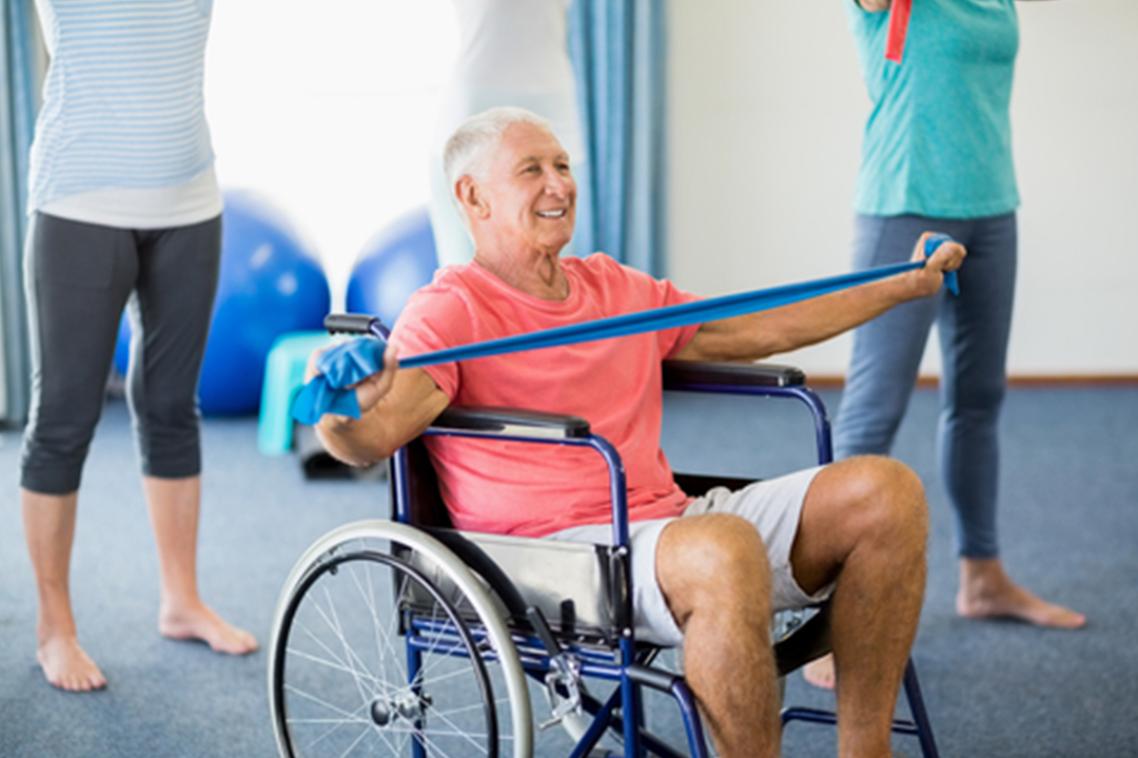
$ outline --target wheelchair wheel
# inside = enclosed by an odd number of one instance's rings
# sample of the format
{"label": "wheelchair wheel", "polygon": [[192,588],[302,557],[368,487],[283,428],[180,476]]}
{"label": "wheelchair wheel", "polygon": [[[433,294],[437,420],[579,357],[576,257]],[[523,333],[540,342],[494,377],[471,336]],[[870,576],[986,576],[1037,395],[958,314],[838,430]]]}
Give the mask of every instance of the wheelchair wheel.
{"label": "wheelchair wheel", "polygon": [[377,521],[346,525],[324,536],[306,551],[289,576],[278,605],[270,649],[269,694],[277,743],[282,755],[303,757],[353,755],[528,756],[533,748],[528,691],[517,654],[499,610],[481,583],[447,548],[422,531],[399,524]]}

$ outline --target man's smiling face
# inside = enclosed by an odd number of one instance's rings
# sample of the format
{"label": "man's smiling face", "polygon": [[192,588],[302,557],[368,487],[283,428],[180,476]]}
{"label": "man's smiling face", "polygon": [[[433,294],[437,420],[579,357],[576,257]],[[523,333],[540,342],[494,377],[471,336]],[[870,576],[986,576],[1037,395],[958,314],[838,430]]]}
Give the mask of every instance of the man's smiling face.
{"label": "man's smiling face", "polygon": [[481,184],[498,239],[511,239],[531,248],[552,249],[559,251],[571,240],[575,219],[576,185],[569,168],[569,157],[558,141],[548,130],[533,124],[522,122],[510,125],[503,134],[498,149],[489,162]]}

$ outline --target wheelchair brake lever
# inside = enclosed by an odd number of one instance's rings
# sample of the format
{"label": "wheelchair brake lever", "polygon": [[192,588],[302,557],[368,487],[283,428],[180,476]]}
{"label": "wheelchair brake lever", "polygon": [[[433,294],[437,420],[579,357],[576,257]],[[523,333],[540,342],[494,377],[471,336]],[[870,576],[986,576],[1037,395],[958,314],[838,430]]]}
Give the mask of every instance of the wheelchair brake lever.
{"label": "wheelchair brake lever", "polygon": [[[569,715],[582,712],[582,696],[580,684],[580,674],[581,664],[576,657],[562,652],[551,659],[552,667],[545,677],[546,697],[551,710],[551,717],[538,723],[538,728],[543,731],[559,723]],[[565,689],[565,696],[560,693],[559,686]]]}
{"label": "wheelchair brake lever", "polygon": [[[581,663],[576,657],[562,650],[541,610],[534,605],[526,608],[526,617],[549,655],[551,667],[545,676],[546,696],[551,709],[551,717],[538,724],[539,730],[544,730],[561,722],[565,717],[582,711],[582,702],[580,678]],[[565,695],[561,693],[560,689],[564,689]]]}

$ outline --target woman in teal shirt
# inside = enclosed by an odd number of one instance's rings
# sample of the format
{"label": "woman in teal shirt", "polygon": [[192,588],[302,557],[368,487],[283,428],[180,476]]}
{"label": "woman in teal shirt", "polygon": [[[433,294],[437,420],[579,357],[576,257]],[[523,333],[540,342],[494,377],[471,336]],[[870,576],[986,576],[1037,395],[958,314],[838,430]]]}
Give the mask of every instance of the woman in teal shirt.
{"label": "woman in teal shirt", "polygon": [[[1009,107],[1019,35],[1014,0],[918,0],[913,2],[901,64],[885,60],[889,0],[846,2],[863,76],[873,105],[865,129],[855,202],[854,266],[860,269],[907,260],[914,240],[927,228],[947,233],[965,245],[970,255],[959,273],[961,296],[944,295],[899,307],[856,330],[848,378],[836,424],[836,457],[889,453],[911,395],[930,328],[936,322],[942,351],[941,408],[938,432],[939,464],[957,520],[960,586],[955,607],[965,617],[1011,617],[1044,626],[1075,628],[1086,623],[1082,615],[1042,600],[1010,580],[1001,565],[996,527],[998,456],[997,424],[1006,386],[1005,367],[1013,301],[1017,251],[1016,209],[1019,204],[1012,154]],[[824,662],[807,670],[807,679],[824,686],[832,684],[832,667]]]}

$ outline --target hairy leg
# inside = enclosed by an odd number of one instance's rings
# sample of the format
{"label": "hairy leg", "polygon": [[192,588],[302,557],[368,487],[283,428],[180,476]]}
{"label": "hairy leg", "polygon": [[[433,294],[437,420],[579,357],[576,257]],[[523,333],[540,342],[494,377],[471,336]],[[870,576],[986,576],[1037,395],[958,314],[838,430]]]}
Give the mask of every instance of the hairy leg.
{"label": "hairy leg", "polygon": [[[937,313],[938,297],[905,303],[855,330],[850,365],[834,427],[834,453],[839,460],[859,455],[887,455],[892,448],[895,435],[907,409],[929,333]],[[907,261],[914,240],[927,228],[941,228],[961,239],[961,229],[913,215],[884,217],[860,214],[856,219],[853,264],[857,270]],[[835,681],[833,656],[827,655],[807,665],[802,672],[806,681],[817,687],[833,689]]]}
{"label": "hairy leg", "polygon": [[720,755],[753,758],[779,755],[778,700],[774,662],[769,635],[771,612],[771,573],[763,542],[751,524],[738,516],[720,514],[684,517],[669,524],[661,534],[656,557],[657,578],[668,605],[683,632],[685,676],[702,709]]}
{"label": "hairy leg", "polygon": [[249,632],[230,625],[203,602],[198,593],[196,573],[196,560],[201,484],[199,476],[174,479],[144,477],[144,488],[158,549],[161,587],[161,605],[159,617],[159,632],[165,636],[176,639],[194,639],[206,642],[214,651],[239,655],[257,650],[257,642]]}
{"label": "hairy leg", "polygon": [[795,576],[805,592],[812,593],[836,578],[831,610],[831,633],[836,674],[840,755],[890,756],[890,731],[893,711],[916,628],[924,592],[927,515],[923,490],[917,477],[904,465],[887,458],[861,457],[836,463],[819,473],[808,492],[791,558]]}
{"label": "hairy leg", "polygon": [[69,568],[76,521],[77,493],[51,495],[21,489],[21,499],[26,541],[36,580],[38,599],[37,622],[37,659],[49,684],[70,691],[89,691],[106,687],[106,678],[79,644],[69,594]]}

